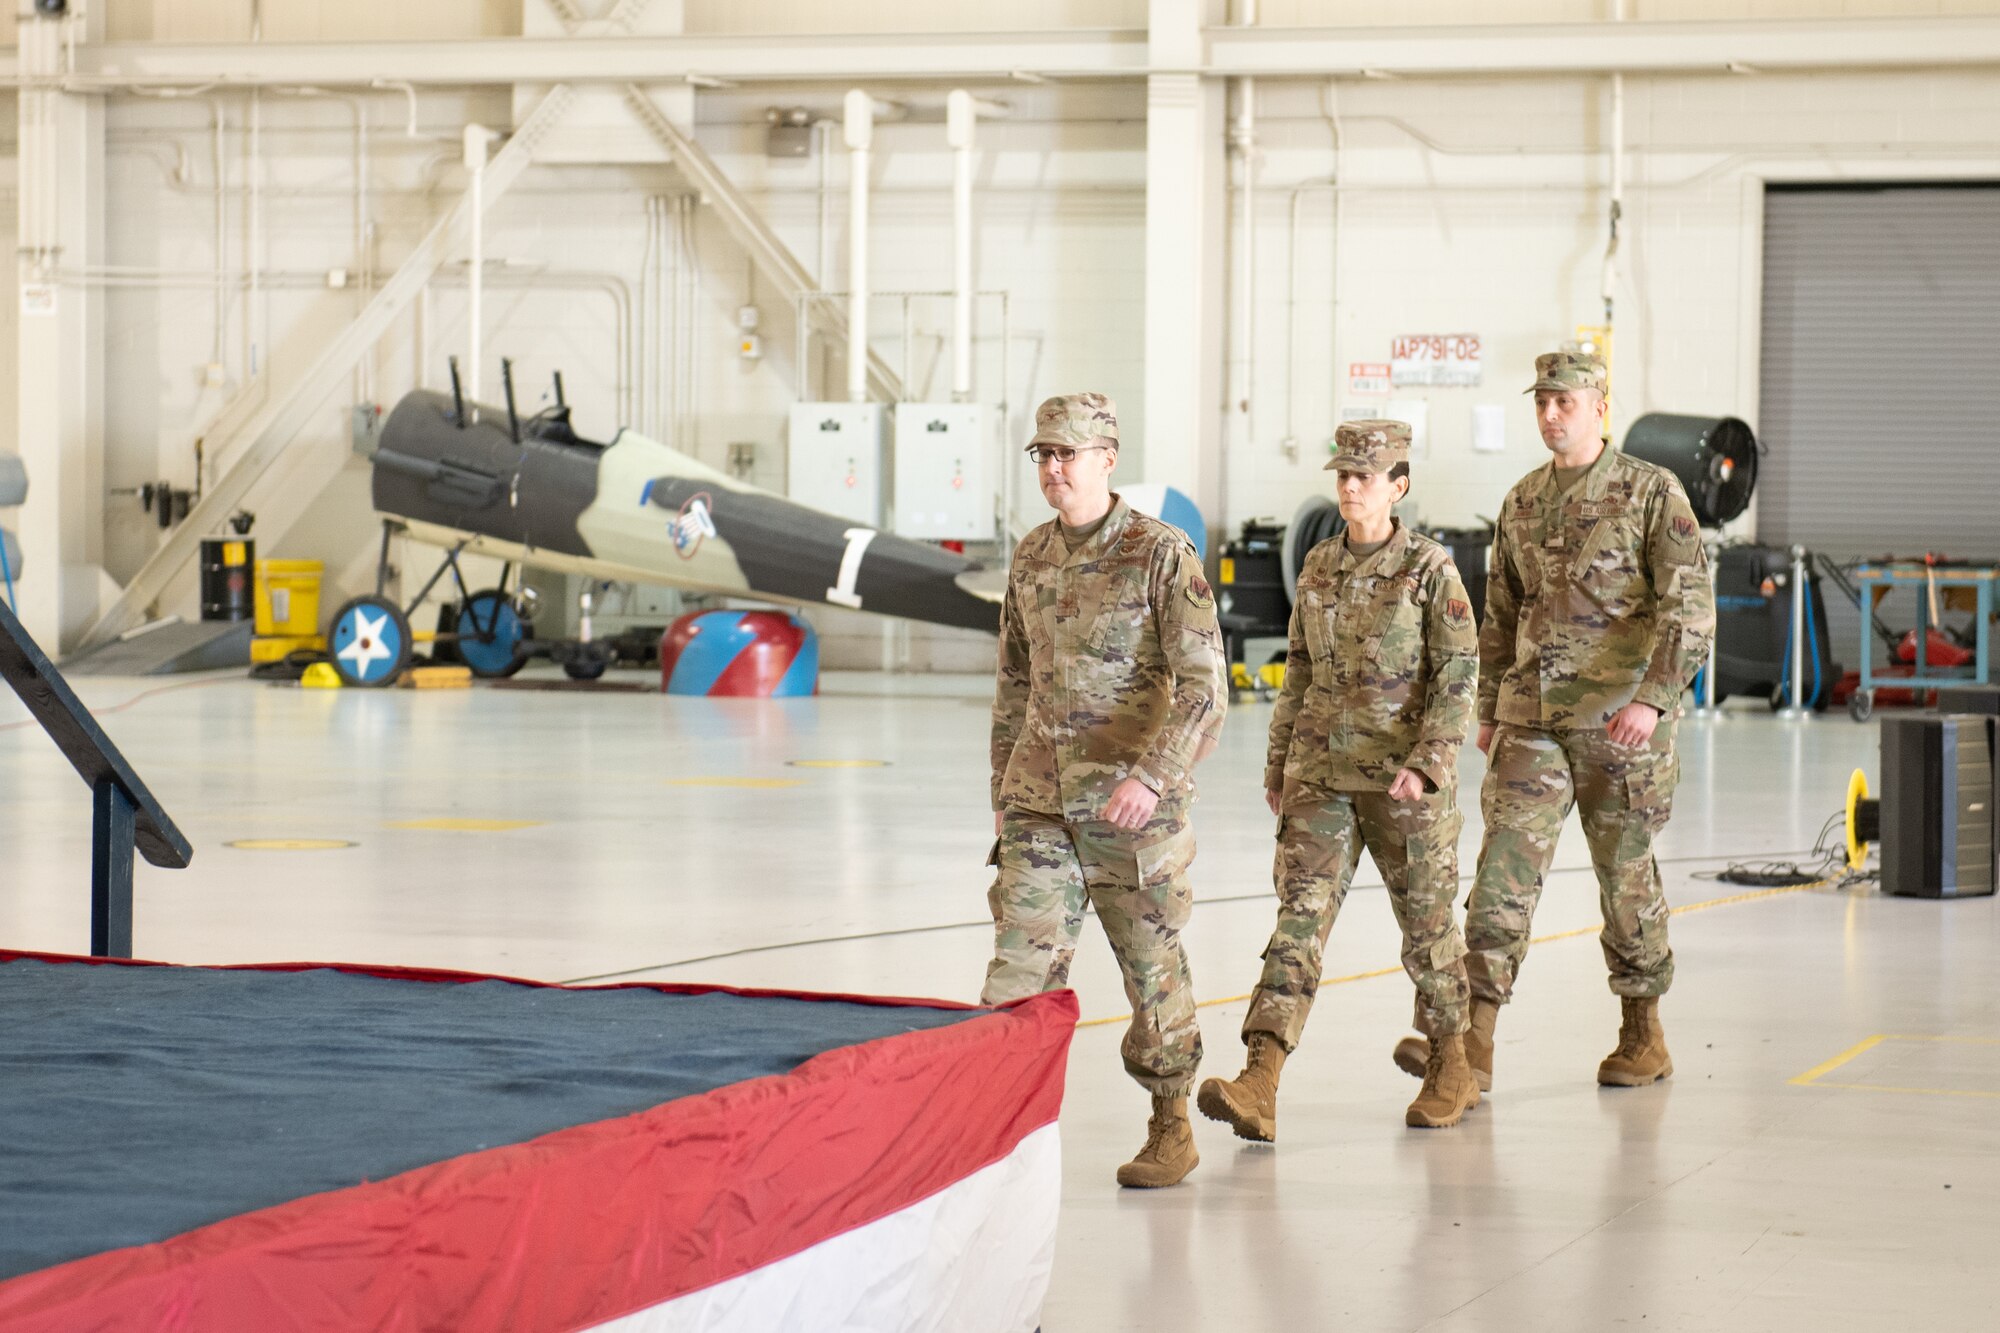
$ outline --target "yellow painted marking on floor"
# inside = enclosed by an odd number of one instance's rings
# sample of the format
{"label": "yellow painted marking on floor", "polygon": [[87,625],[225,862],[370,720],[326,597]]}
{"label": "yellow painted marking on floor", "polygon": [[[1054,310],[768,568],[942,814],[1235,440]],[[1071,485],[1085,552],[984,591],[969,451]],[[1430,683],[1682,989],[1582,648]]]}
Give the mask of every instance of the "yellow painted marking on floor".
{"label": "yellow painted marking on floor", "polygon": [[788,766],[812,769],[852,769],[885,767],[889,766],[889,761],[869,759],[860,759],[844,760],[835,759],[831,760],[798,760],[788,761]]}
{"label": "yellow painted marking on floor", "polygon": [[1839,1083],[1819,1083],[1812,1086],[1823,1088],[1876,1092],[1983,1099],[2000,1099],[2000,1090],[1980,1090],[1897,1087],[1882,1085]]}
{"label": "yellow painted marking on floor", "polygon": [[1954,1043],[1988,1045],[2000,1045],[2000,1038],[1950,1035],[1898,1034],[1886,1034],[1888,1040],[1914,1042]]}
{"label": "yellow painted marking on floor", "polygon": [[[1320,984],[1321,989],[1332,986],[1403,973],[1401,966],[1359,973],[1335,978],[1324,978]],[[1198,1002],[1195,1007],[1199,1009],[1249,1001],[1252,997],[1252,993]],[[1127,1022],[1130,1017],[1130,1013],[1113,1017],[1081,1021],[1076,1025],[1080,1028]]]}
{"label": "yellow painted marking on floor", "polygon": [[255,851],[311,851],[344,849],[357,845],[351,841],[332,839],[243,839],[229,842],[224,845],[233,849]]}
{"label": "yellow painted marking on floor", "polygon": [[454,818],[435,818],[431,819],[391,822],[384,825],[387,829],[398,830],[464,832],[503,832],[541,826],[545,821]]}
{"label": "yellow painted marking on floor", "polygon": [[1895,1092],[1918,1095],[1957,1096],[1980,1098],[2000,1098],[2000,1091],[1895,1087],[1884,1085],[1821,1082],[1821,1078],[1884,1042],[1910,1042],[2000,1045],[2000,1038],[1923,1034],[1875,1034],[1829,1060],[1787,1081],[1797,1086],[1882,1092]]}
{"label": "yellow painted marking on floor", "polygon": [[666,780],[666,785],[690,787],[742,789],[781,789],[804,785],[803,780],[792,779],[742,777],[690,777]]}
{"label": "yellow painted marking on floor", "polygon": [[1844,1065],[1889,1039],[1888,1034],[1875,1034],[1829,1060],[1789,1080],[1793,1085],[1806,1086],[1811,1085],[1822,1076]]}
{"label": "yellow painted marking on floor", "polygon": [[[1794,886],[1782,886],[1720,897],[1670,909],[1670,915],[1680,915],[1718,907],[1762,900],[1780,895],[1802,892],[1836,882],[1836,877]],[[1403,973],[1402,967],[1391,967],[1334,978],[1322,979],[1319,989]],[[1536,937],[1530,940],[1531,946],[1601,933],[1601,926],[1592,926]],[[1129,1022],[1130,1012],[1116,1016],[1081,1020],[1076,1027],[1085,1028]],[[1198,1009],[1245,1002],[1253,997],[1246,994],[1197,1002]]]}

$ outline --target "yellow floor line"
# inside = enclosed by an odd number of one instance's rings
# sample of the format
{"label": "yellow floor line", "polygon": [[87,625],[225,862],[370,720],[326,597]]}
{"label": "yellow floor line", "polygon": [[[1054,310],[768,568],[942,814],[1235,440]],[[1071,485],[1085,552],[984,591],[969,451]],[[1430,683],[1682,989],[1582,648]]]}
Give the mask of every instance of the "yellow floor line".
{"label": "yellow floor line", "polygon": [[1792,1085],[1818,1088],[1988,1099],[2000,1099],[2000,1090],[1978,1090],[1922,1088],[1854,1083],[1833,1083],[1820,1081],[1823,1077],[1885,1042],[1907,1042],[2000,1045],[2000,1038],[1928,1034],[1874,1034],[1825,1062],[1789,1080]]}
{"label": "yellow floor line", "polygon": [[665,780],[666,785],[692,787],[766,790],[787,789],[804,785],[804,779],[791,779],[752,777],[686,777]]}
{"label": "yellow floor line", "polygon": [[1818,1088],[1906,1094],[1972,1098],[1979,1099],[2000,1099],[2000,1090],[1976,1090],[1923,1088],[1847,1083],[1815,1083],[1810,1086]]}
{"label": "yellow floor line", "polygon": [[[1756,890],[1702,901],[1670,909],[1670,915],[1676,916],[1723,906],[1752,902],[1823,887],[1837,881],[1835,877],[1803,884]],[[1397,966],[1321,980],[1320,989],[1403,973],[1403,968]],[[1563,940],[1601,933],[1601,926],[1580,928],[1531,938],[1530,947]],[[1078,1029],[1129,1022],[1132,1015],[1128,1012],[1117,1016],[1081,1020]],[[1200,1009],[1245,1002],[1253,997],[1249,994],[1199,1001],[1195,1008]]]}
{"label": "yellow floor line", "polygon": [[1803,1086],[1811,1085],[1820,1077],[1844,1065],[1889,1039],[1888,1034],[1875,1034],[1829,1060],[1789,1080],[1791,1084]]}

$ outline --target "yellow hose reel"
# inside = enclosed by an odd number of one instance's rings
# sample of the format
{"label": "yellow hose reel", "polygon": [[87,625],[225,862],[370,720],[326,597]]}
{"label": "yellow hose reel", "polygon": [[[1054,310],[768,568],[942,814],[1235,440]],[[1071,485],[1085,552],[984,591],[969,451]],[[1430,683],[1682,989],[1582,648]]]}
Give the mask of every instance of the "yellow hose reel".
{"label": "yellow hose reel", "polygon": [[1880,801],[1870,797],[1864,770],[1855,769],[1850,778],[1845,807],[1846,844],[1849,869],[1859,869],[1864,863],[1870,846],[1880,839]]}

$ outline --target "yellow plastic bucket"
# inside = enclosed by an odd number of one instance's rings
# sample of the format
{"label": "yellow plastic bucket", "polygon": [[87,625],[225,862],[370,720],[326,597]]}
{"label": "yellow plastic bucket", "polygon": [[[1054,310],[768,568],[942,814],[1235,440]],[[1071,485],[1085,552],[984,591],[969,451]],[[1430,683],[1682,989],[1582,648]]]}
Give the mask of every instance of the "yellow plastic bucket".
{"label": "yellow plastic bucket", "polygon": [[307,637],[317,635],[319,628],[319,600],[324,562],[317,561],[268,559],[257,562],[255,581],[255,633],[260,636]]}

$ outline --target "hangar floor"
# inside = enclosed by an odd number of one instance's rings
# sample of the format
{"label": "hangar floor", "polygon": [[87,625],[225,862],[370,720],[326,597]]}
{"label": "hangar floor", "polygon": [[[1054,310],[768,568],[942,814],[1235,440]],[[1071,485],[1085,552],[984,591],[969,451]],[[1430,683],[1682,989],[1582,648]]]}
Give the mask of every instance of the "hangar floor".
{"label": "hangar floor", "polygon": [[[1123,997],[1103,939],[1087,924],[1073,979],[1083,1004],[1065,1116],[1066,1213],[1044,1327],[1057,1330],[1296,1328],[1832,1330],[1987,1326],[2000,1299],[2000,908],[1993,899],[1941,904],[1819,889],[1758,894],[1703,879],[1730,861],[1801,857],[1841,802],[1850,768],[1875,768],[1876,731],[1835,717],[1801,725],[1736,714],[1683,724],[1684,779],[1663,848],[1679,977],[1662,1011],[1678,1074],[1655,1089],[1600,1091],[1591,1076],[1618,1026],[1594,937],[1597,897],[1579,832],[1565,835],[1518,1000],[1501,1016],[1495,1092],[1456,1131],[1407,1131],[1400,1117],[1416,1086],[1388,1062],[1411,1007],[1378,877],[1366,866],[1333,935],[1318,1013],[1285,1077],[1279,1145],[1248,1146],[1197,1120],[1203,1163],[1183,1188],[1122,1193],[1110,1177],[1141,1141],[1146,1102],[1117,1063]],[[139,871],[136,935],[140,955],[190,963],[312,958],[460,967],[551,979],[673,979],[973,998],[988,951],[985,680],[832,676],[816,701],[715,702],[626,693],[300,691],[224,677],[179,682],[91,680],[81,690],[197,846],[190,872]],[[1235,709],[1221,753],[1204,766],[1191,952],[1209,1052],[1206,1074],[1240,1066],[1236,1029],[1270,923],[1270,821],[1258,794],[1268,704]],[[88,797],[11,696],[0,696],[0,940],[14,947],[80,952],[86,935]],[[257,841],[339,843],[320,850],[246,850]],[[1469,813],[1461,870],[1469,873],[1479,822]],[[1476,792],[1480,759],[1468,746],[1463,782]]]}

